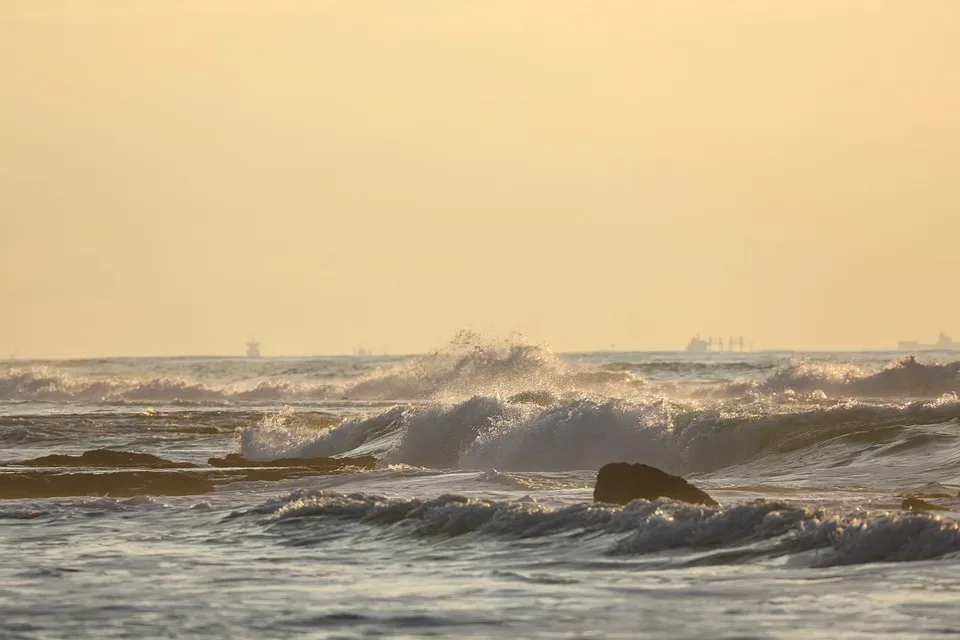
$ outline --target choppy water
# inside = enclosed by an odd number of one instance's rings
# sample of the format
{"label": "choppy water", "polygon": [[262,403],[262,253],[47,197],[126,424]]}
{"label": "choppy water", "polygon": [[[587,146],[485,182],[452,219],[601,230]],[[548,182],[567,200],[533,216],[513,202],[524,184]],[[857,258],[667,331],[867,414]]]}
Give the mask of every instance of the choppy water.
{"label": "choppy water", "polygon": [[[199,467],[162,473],[203,475],[215,472],[206,459],[236,452],[256,462],[296,457],[373,455],[376,468],[268,481],[219,479],[214,490],[194,495],[27,497],[0,499],[0,638],[222,637],[808,637],[923,636],[960,633],[960,376],[951,353],[918,354],[915,361],[896,353],[784,354],[593,353],[557,355],[540,345],[462,335],[437,353],[408,358],[122,359],[8,363],[0,372],[0,485],[26,470],[9,462],[102,449],[147,453]],[[598,466],[616,460],[643,462],[685,476],[721,502],[719,509],[639,500],[623,508],[592,503],[592,486]],[[946,509],[940,512],[902,512],[901,499],[916,493]],[[29,473],[101,474],[101,466],[63,469],[29,468]]]}

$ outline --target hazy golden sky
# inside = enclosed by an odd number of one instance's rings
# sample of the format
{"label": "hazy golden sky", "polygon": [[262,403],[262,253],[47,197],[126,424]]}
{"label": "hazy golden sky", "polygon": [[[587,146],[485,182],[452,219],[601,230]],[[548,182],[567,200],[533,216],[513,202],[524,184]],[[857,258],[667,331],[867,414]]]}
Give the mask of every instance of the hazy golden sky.
{"label": "hazy golden sky", "polygon": [[207,353],[237,354],[251,335],[262,340],[265,354],[347,353],[355,344],[398,353],[439,347],[460,327],[500,334],[517,331],[562,350],[603,348],[682,349],[691,334],[744,335],[758,347],[851,348],[894,346],[899,339],[933,340],[941,328],[960,337],[960,6],[957,0],[880,1],[378,0],[327,2],[320,0],[0,0],[0,355],[15,351],[22,357]]}

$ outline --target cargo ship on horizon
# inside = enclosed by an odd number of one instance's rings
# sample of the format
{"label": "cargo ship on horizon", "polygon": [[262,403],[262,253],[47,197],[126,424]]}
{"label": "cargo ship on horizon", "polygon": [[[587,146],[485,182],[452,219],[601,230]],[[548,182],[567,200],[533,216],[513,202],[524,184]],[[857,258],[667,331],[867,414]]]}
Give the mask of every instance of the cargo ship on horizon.
{"label": "cargo ship on horizon", "polygon": [[954,340],[944,332],[941,332],[935,344],[923,344],[918,341],[900,341],[898,344],[898,350],[960,350],[960,342]]}

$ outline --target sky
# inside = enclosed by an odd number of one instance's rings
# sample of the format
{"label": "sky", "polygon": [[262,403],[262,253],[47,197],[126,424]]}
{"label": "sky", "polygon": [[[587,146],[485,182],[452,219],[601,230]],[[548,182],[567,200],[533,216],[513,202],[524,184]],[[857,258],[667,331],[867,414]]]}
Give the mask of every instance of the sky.
{"label": "sky", "polygon": [[692,335],[743,336],[757,348],[830,349],[890,348],[905,338],[933,342],[941,329],[960,339],[960,81],[960,3],[953,0],[655,1],[377,0],[331,2],[320,0],[0,0],[0,357],[68,357],[242,353],[246,340],[257,337],[265,355],[349,353],[356,346],[397,354],[438,348],[463,327],[497,336],[517,332],[561,350],[683,348]]}

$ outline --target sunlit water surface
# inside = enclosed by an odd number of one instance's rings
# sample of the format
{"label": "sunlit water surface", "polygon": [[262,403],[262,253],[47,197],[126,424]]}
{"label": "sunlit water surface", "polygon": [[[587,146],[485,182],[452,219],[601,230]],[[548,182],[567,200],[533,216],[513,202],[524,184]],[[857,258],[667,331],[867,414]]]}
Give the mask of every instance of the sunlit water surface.
{"label": "sunlit water surface", "polygon": [[[0,638],[549,637],[917,637],[960,633],[960,532],[956,523],[960,477],[960,381],[949,354],[929,354],[904,363],[902,354],[700,354],[597,353],[557,356],[541,346],[509,341],[472,343],[463,336],[439,353],[417,358],[187,359],[14,362],[0,369],[0,457],[8,461],[101,448],[143,452],[206,466],[207,458],[237,451],[256,461],[283,457],[373,454],[381,461],[374,470],[269,482],[237,482],[202,495],[172,496],[21,498],[0,501]],[[615,507],[591,503],[596,468],[614,459],[644,462],[684,475],[723,504],[717,510],[662,501]],[[906,493],[922,493],[947,510],[934,513],[901,512],[900,501]]]}

